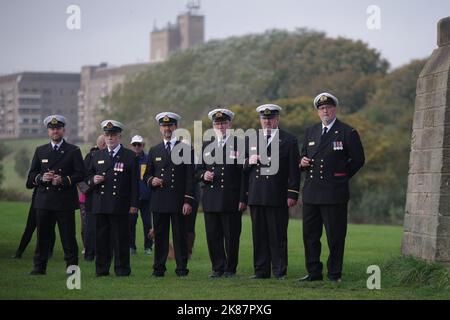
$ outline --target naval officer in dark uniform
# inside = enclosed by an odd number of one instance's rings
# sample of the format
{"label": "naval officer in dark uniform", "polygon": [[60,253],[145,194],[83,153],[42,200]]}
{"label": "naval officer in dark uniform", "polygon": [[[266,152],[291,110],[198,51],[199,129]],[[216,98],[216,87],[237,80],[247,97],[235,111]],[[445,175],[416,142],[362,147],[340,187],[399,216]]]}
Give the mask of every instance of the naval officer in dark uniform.
{"label": "naval officer in dark uniform", "polygon": [[[150,148],[148,156],[148,162],[144,179],[151,188],[152,192],[150,208],[153,213],[155,237],[154,241],[155,249],[153,272],[154,277],[163,277],[165,273],[169,247],[169,233],[171,223],[176,264],[176,274],[180,277],[187,276],[189,271],[187,267],[188,257],[187,234],[186,236],[185,216],[190,214],[195,200],[194,193],[194,153],[192,147],[178,140],[173,133],[177,128],[178,122],[181,117],[177,114],[170,112],[162,112],[155,117],[160,127],[160,131],[163,137],[162,142]],[[183,161],[176,165],[173,160],[178,156],[186,156],[185,152],[188,152],[188,161]]]}
{"label": "naval officer in dark uniform", "polygon": [[116,276],[129,276],[131,272],[129,247],[130,235],[130,214],[137,214],[139,192],[138,187],[139,181],[137,159],[134,152],[126,148],[120,143],[123,124],[114,120],[106,120],[101,123],[107,148],[96,152],[92,156],[86,182],[91,189],[92,195],[92,214],[96,214],[96,245],[95,249],[96,261],[96,276],[108,276],[112,258],[114,254],[114,269]]}
{"label": "naval officer in dark uniform", "polygon": [[[213,123],[213,128],[216,134],[215,138],[203,144],[202,161],[196,168],[196,178],[201,184],[203,191],[203,196],[202,200],[208,248],[213,271],[210,277],[217,278],[222,276],[231,277],[235,275],[238,262],[239,245],[242,223],[242,213],[246,208],[247,199],[246,192],[246,182],[242,164],[239,160],[240,154],[245,160],[245,145],[244,140],[237,137],[230,132],[234,115],[233,111],[223,108],[217,108],[208,113],[209,118]],[[240,151],[239,146],[243,147]],[[212,145],[213,149],[209,150]]]}
{"label": "naval officer in dark uniform", "polygon": [[321,122],[307,129],[302,149],[301,169],[305,174],[305,180],[303,190],[303,239],[305,250],[305,257],[308,274],[299,281],[314,281],[323,279],[322,271],[323,266],[320,260],[321,248],[321,238],[323,226],[325,227],[330,253],[327,264],[329,281],[341,281],[345,241],[347,226],[347,204],[349,200],[349,180],[364,164],[365,158],[362,144],[356,130],[336,118],[336,109],[338,105],[338,98],[328,93],[321,93],[314,100],[314,105],[317,109]]}
{"label": "naval officer in dark uniform", "polygon": [[[251,215],[254,253],[254,279],[270,278],[272,272],[275,278],[284,279],[287,273],[288,258],[287,247],[287,233],[289,217],[289,208],[296,205],[299,197],[300,172],[298,164],[300,159],[297,138],[283,130],[278,128],[280,107],[273,104],[261,105],[256,109],[260,117],[261,126],[263,131],[263,138],[258,133],[258,140],[256,146],[249,142],[249,158],[244,165],[244,169],[249,176],[248,201]],[[276,165],[272,166],[274,161],[278,161],[278,170],[275,170]],[[263,155],[267,155],[269,162],[265,161]],[[276,147],[273,142],[278,143],[278,153]]]}
{"label": "naval officer in dark uniform", "polygon": [[75,234],[75,222],[74,211],[79,208],[76,184],[84,179],[85,169],[80,149],[76,146],[68,143],[64,139],[66,118],[59,115],[52,115],[44,118],[44,125],[46,125],[51,142],[41,146],[36,149],[28,176],[37,189],[33,205],[37,213],[37,246],[34,259],[34,268],[30,274],[35,275],[46,274],[46,270],[49,253],[51,234],[55,225],[55,220],[58,225],[61,240],[64,252],[64,258],[67,266],[78,264],[78,247]]}

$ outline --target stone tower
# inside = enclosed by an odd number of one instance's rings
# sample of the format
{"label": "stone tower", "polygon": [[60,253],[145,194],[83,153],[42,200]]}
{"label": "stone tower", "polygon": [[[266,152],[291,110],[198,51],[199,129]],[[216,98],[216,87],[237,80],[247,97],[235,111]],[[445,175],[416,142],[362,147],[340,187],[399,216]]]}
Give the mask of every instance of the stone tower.
{"label": "stone tower", "polygon": [[199,1],[190,1],[187,6],[188,10],[185,13],[178,15],[176,24],[167,24],[166,28],[159,29],[155,26],[150,36],[150,62],[157,62],[166,60],[172,53],[181,50],[185,50],[199,44],[204,43],[204,16],[199,14],[200,5]]}
{"label": "stone tower", "polygon": [[434,51],[421,72],[417,84],[409,169],[408,185],[404,224],[404,234],[402,244],[402,254],[415,256],[428,261],[438,261],[450,266],[450,16],[439,21],[438,26],[438,47]]}

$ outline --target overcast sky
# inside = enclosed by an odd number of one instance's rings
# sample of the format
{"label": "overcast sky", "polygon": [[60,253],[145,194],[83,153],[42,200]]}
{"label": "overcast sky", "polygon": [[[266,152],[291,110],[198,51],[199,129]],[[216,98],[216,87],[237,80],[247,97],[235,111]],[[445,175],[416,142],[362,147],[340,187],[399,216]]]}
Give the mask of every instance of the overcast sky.
{"label": "overcast sky", "polygon": [[[176,16],[186,9],[186,0],[39,0],[0,0],[0,74],[24,71],[68,71],[79,72],[81,65],[107,62],[110,66],[149,61],[149,34],[155,22],[160,28],[168,22],[175,22]],[[326,0],[303,1],[299,0],[201,0],[201,11],[205,16],[206,40],[225,38],[230,36],[261,32],[274,28],[293,30],[299,27],[305,27],[322,31],[333,37],[340,36],[362,40],[378,50],[388,59],[393,67],[408,63],[411,59],[427,57],[436,46],[436,26],[439,19],[450,15],[450,0],[342,0],[338,1]],[[69,16],[66,12],[67,6],[75,4],[81,8],[81,30],[69,30],[65,25]],[[380,7],[381,29],[369,29],[366,24],[370,15],[366,11],[371,4]]]}

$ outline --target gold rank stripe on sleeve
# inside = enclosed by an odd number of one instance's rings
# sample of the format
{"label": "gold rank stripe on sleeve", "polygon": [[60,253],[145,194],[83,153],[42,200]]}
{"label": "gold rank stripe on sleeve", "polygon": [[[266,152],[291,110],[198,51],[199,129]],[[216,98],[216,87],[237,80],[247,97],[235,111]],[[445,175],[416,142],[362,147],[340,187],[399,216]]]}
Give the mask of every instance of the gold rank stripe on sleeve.
{"label": "gold rank stripe on sleeve", "polygon": [[187,195],[183,196],[194,200],[195,200],[195,198],[191,196]]}
{"label": "gold rank stripe on sleeve", "polygon": [[290,189],[288,189],[288,192],[293,192],[299,194],[299,191],[294,190]]}
{"label": "gold rank stripe on sleeve", "polygon": [[155,178],[152,176],[150,177],[149,177],[147,181],[147,185],[149,185],[151,180],[151,179]]}
{"label": "gold rank stripe on sleeve", "polygon": [[70,187],[72,184],[72,182],[70,177],[68,175],[67,177]]}

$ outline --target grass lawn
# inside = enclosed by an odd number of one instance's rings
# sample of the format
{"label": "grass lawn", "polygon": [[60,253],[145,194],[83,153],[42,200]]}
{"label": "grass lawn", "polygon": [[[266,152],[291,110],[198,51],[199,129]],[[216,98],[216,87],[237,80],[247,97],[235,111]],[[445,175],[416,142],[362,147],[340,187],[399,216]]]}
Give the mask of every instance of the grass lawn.
{"label": "grass lawn", "polygon": [[[249,216],[245,215],[243,219],[238,276],[231,279],[208,279],[211,269],[206,244],[203,215],[199,213],[196,226],[197,236],[192,259],[189,263],[190,275],[185,278],[176,278],[174,261],[169,259],[165,278],[154,278],[150,276],[153,256],[144,255],[142,246],[143,240],[142,231],[137,234],[138,254],[131,257],[132,275],[128,278],[118,278],[113,275],[105,278],[95,278],[94,273],[94,263],[81,261],[81,290],[67,290],[66,285],[65,264],[60,242],[57,240],[54,257],[49,263],[46,276],[33,277],[26,274],[32,269],[32,254],[36,240],[34,238],[21,260],[10,259],[17,246],[25,224],[28,207],[28,203],[8,202],[0,202],[0,299],[253,299],[257,300],[262,299],[450,299],[450,291],[431,286],[401,285],[383,267],[388,261],[399,256],[402,231],[402,227],[388,226],[350,225],[347,239],[343,282],[335,285],[327,281],[311,283],[300,283],[296,280],[305,273],[303,247],[301,239],[301,221],[292,219],[289,225],[289,267],[287,280],[279,281],[274,279],[260,280],[252,280],[248,277],[253,274],[252,255],[251,226]],[[381,290],[370,290],[366,289],[367,267],[374,264],[381,266]],[[322,260],[326,260],[327,250],[325,245]],[[139,219],[138,231],[143,230]],[[77,212],[77,223],[79,227],[79,213]]]}

